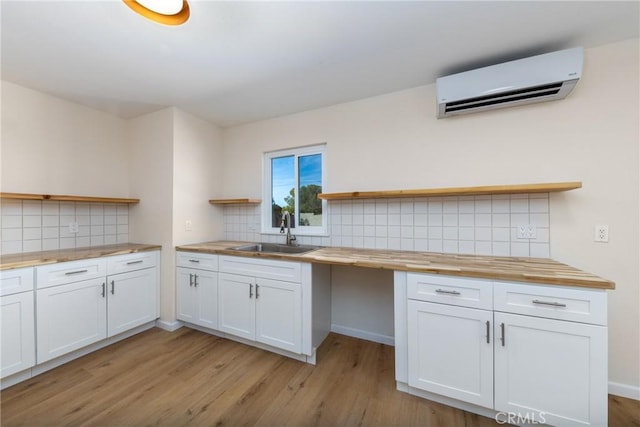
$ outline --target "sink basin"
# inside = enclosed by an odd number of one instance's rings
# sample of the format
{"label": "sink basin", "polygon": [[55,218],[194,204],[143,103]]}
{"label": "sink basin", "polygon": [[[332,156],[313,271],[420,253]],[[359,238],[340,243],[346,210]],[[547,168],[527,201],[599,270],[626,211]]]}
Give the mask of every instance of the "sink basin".
{"label": "sink basin", "polygon": [[316,246],[288,246],[283,244],[265,243],[257,243],[255,244],[251,244],[235,247],[231,249],[245,252],[279,253],[290,254],[301,254],[315,250],[320,248]]}

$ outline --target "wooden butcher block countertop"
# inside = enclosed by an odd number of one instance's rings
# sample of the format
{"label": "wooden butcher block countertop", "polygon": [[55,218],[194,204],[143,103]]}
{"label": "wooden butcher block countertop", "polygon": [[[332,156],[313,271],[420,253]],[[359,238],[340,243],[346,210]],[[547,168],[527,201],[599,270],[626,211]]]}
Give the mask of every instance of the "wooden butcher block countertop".
{"label": "wooden butcher block countertop", "polygon": [[95,258],[106,256],[120,255],[147,251],[160,250],[162,246],[158,245],[128,243],[123,244],[119,244],[91,247],[45,251],[5,255],[0,257],[0,270],[35,266],[70,261]]}
{"label": "wooden butcher block countertop", "polygon": [[302,254],[294,254],[243,252],[231,249],[237,246],[245,245],[251,242],[215,241],[187,245],[177,246],[177,250],[182,251],[252,257],[258,257],[296,261],[404,271],[409,271],[513,281],[605,289],[615,289],[615,283],[548,258],[526,258],[449,254],[422,252],[331,247],[324,247]]}

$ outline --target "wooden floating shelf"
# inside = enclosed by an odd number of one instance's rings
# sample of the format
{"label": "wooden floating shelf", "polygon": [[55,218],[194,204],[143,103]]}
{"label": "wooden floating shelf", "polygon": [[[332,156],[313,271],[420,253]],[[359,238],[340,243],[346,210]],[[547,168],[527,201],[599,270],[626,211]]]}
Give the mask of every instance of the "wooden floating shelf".
{"label": "wooden floating shelf", "polygon": [[351,192],[337,193],[321,193],[317,197],[324,200],[372,199],[385,198],[420,197],[449,196],[485,195],[498,194],[512,194],[535,193],[557,192],[566,191],[577,189],[582,187],[582,182],[560,182],[558,183],[550,183],[507,185],[439,188],[402,190],[378,191]]}
{"label": "wooden floating shelf", "polygon": [[261,203],[261,199],[256,199],[242,198],[240,199],[215,199],[209,200],[209,203],[214,204],[228,205],[231,204],[259,204]]}
{"label": "wooden floating shelf", "polygon": [[58,195],[39,194],[21,193],[13,193],[1,192],[0,197],[2,199],[38,200],[62,201],[77,202],[111,203],[126,204],[136,204],[140,202],[140,199],[124,198],[97,197],[89,196]]}

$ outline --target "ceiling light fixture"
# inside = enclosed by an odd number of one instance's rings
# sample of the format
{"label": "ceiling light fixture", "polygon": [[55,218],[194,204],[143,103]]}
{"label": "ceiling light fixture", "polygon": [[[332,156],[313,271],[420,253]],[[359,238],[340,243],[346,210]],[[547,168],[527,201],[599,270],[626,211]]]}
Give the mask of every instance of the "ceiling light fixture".
{"label": "ceiling light fixture", "polygon": [[124,3],[135,12],[155,22],[167,25],[180,25],[184,23],[189,19],[190,13],[190,9],[187,0],[123,0]]}

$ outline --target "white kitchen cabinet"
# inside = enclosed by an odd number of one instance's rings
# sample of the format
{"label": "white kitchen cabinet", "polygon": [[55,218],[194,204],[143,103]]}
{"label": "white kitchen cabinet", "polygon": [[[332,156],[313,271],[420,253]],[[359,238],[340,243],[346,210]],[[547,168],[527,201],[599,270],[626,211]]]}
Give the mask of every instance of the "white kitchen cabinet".
{"label": "white kitchen cabinet", "polygon": [[218,329],[218,280],[217,273],[208,271],[179,267],[177,269],[177,318],[183,321],[213,329]]}
{"label": "white kitchen cabinet", "polygon": [[196,254],[177,252],[177,261],[176,277],[177,285],[177,318],[182,321],[216,330],[218,329],[218,272],[217,274],[218,259],[217,255],[203,254]]}
{"label": "white kitchen cabinet", "polygon": [[21,269],[7,270],[0,272],[0,310],[0,379],[32,367],[35,363],[35,335],[34,300],[34,273],[33,268],[25,268]]}
{"label": "white kitchen cabinet", "polygon": [[255,340],[255,279],[252,277],[236,275],[224,273],[220,273],[219,278],[219,327],[221,331],[243,338],[250,340]]}
{"label": "white kitchen cabinet", "polygon": [[[475,293],[467,288],[478,288],[482,281],[470,282],[464,279],[424,274],[397,272],[395,276],[396,314],[396,377],[399,389],[416,395],[487,416],[502,412],[524,420],[561,426],[599,426],[607,424],[607,351],[606,294],[604,290],[527,284],[484,280],[485,289]],[[470,307],[494,307],[489,310]]]}
{"label": "white kitchen cabinet", "polygon": [[219,282],[220,312],[220,330],[246,339],[266,344],[295,353],[302,353],[302,305],[300,284],[232,274],[221,273]]}
{"label": "white kitchen cabinet", "polygon": [[154,267],[107,276],[108,292],[107,312],[108,326],[107,333],[109,337],[113,336],[154,320],[158,317],[156,300],[157,296],[157,269]]}
{"label": "white kitchen cabinet", "polygon": [[37,348],[37,363],[42,363],[107,338],[112,337],[154,320],[158,317],[158,251],[137,253],[54,264],[36,268],[37,282],[36,302]]}
{"label": "white kitchen cabinet", "polygon": [[493,341],[490,334],[493,317],[493,312],[489,311],[449,305],[411,300],[408,303],[408,382],[410,386],[453,398],[488,407],[493,406]]}
{"label": "white kitchen cabinet", "polygon": [[256,341],[296,353],[301,353],[302,329],[301,284],[265,279],[256,279],[256,308]]}
{"label": "white kitchen cabinet", "polygon": [[41,363],[101,340],[107,337],[107,297],[106,280],[105,277],[38,289],[36,301],[37,307],[37,362]]}
{"label": "white kitchen cabinet", "polygon": [[607,327],[503,313],[495,313],[495,332],[497,339],[495,346],[495,409],[499,411],[528,414],[534,419],[553,425],[579,425],[602,426],[607,424]]}

